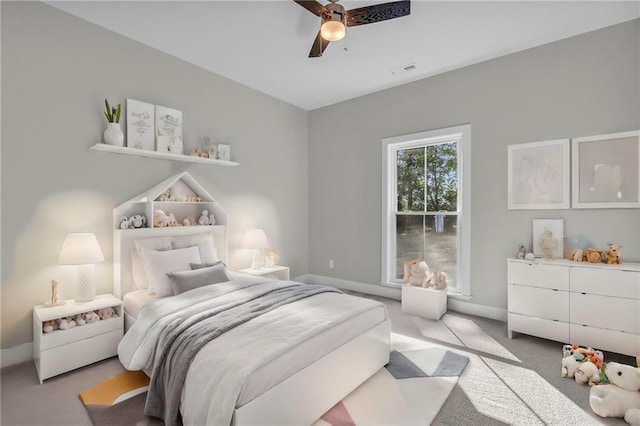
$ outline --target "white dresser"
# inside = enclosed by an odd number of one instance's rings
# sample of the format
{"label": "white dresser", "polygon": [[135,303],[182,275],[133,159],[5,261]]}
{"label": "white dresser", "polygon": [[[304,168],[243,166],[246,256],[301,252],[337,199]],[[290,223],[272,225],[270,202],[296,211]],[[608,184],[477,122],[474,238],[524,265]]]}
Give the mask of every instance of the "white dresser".
{"label": "white dresser", "polygon": [[511,339],[514,331],[566,343],[575,343],[580,345],[633,356],[640,356],[640,263],[628,263],[617,265],[594,264],[564,260],[537,260],[532,262],[516,259],[508,259],[508,334]]}

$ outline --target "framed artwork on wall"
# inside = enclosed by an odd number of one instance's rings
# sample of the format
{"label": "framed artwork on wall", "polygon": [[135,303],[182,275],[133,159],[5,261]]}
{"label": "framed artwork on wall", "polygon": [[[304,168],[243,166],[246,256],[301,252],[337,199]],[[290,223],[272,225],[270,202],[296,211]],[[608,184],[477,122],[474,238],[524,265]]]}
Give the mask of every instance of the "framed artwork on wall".
{"label": "framed artwork on wall", "polygon": [[221,160],[231,161],[230,160],[230,145],[226,144],[218,144],[217,147],[217,158]]}
{"label": "framed artwork on wall", "polygon": [[533,219],[532,232],[533,239],[532,241],[534,256],[539,257],[552,258],[559,259],[563,258],[564,250],[563,219]]}
{"label": "framed artwork on wall", "polygon": [[126,110],[127,146],[131,148],[149,150],[155,150],[155,125],[154,121],[155,107],[153,104],[126,98]]}
{"label": "framed artwork on wall", "polygon": [[570,139],[565,139],[555,140],[514,145],[508,145],[508,209],[568,209],[570,205],[570,152]]}
{"label": "framed artwork on wall", "polygon": [[156,105],[155,110],[156,135],[157,141],[157,150],[161,152],[168,152],[182,154],[182,112],[174,109],[159,105]]}
{"label": "framed artwork on wall", "polygon": [[640,208],[640,130],[622,133],[576,138],[572,139],[572,204],[574,208]]}

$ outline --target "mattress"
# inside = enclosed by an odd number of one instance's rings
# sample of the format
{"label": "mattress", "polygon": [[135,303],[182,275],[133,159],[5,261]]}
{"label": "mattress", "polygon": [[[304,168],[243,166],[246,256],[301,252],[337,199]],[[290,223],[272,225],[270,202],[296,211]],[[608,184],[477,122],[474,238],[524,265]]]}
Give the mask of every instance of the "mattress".
{"label": "mattress", "polygon": [[150,302],[157,300],[157,296],[149,294],[147,289],[142,290],[136,290],[125,294],[123,298],[124,311],[134,319],[137,319],[141,309],[145,305]]}

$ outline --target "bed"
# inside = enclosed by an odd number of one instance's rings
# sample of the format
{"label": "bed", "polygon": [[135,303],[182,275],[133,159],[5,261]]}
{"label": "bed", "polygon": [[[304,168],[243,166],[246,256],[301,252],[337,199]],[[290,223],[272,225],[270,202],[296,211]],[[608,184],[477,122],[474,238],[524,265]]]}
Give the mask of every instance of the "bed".
{"label": "bed", "polygon": [[[247,424],[300,425],[311,424],[388,362],[390,347],[390,325],[385,306],[378,302],[331,291],[305,287],[305,291],[320,292],[277,307],[220,335],[202,347],[189,364],[180,396],[179,410],[184,424]],[[124,301],[126,333],[119,347],[119,357],[126,369],[142,369],[153,378],[153,367],[157,368],[162,357],[156,347],[162,328],[167,324],[184,321],[183,315],[201,315],[200,309],[216,309],[236,300],[241,301],[251,292],[292,291],[303,291],[300,283],[269,280],[228,270],[231,280],[197,288],[174,296],[158,297],[145,290],[136,290],[135,265],[136,240],[156,238],[188,238],[204,235],[213,239],[217,259],[227,261],[226,232],[225,226],[193,227],[117,231],[114,239],[115,291]]]}

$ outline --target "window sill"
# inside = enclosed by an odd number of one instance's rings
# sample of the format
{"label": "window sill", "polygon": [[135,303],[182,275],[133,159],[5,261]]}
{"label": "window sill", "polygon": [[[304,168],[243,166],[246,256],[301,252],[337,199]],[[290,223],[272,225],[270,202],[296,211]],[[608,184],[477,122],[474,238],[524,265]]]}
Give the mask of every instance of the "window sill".
{"label": "window sill", "polygon": [[[473,295],[464,295],[459,289],[455,288],[447,288],[447,297],[462,300],[469,300],[473,299]],[[400,289],[406,284],[398,283],[380,282],[383,287],[398,289]]]}

